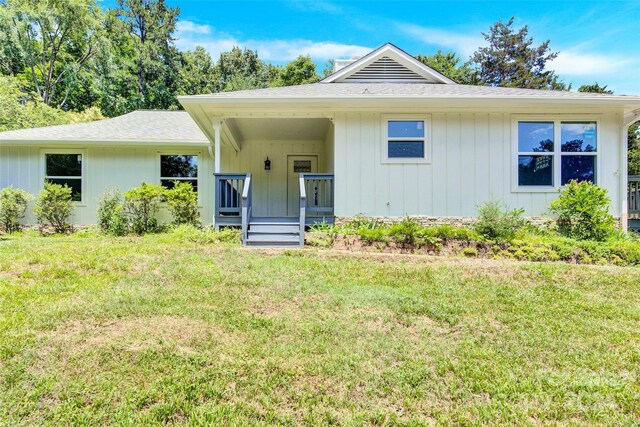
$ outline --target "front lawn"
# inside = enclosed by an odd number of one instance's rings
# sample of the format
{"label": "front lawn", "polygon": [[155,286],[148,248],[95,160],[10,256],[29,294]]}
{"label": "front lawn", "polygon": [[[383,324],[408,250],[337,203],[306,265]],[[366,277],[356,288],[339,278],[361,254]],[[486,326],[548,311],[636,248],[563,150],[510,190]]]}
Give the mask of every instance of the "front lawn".
{"label": "front lawn", "polygon": [[559,263],[328,251],[315,249],[258,251],[227,243],[199,243],[175,233],[115,238],[80,232],[71,236],[9,236],[0,241],[0,425],[75,425],[356,424],[579,424],[636,425],[640,422],[640,270],[636,267],[593,266]]}

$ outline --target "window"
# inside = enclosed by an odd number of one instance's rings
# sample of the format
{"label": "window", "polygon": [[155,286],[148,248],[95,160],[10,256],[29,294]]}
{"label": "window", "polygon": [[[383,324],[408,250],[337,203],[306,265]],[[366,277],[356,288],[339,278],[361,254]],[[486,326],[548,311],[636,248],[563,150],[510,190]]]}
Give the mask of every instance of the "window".
{"label": "window", "polygon": [[45,163],[45,181],[52,183],[70,187],[72,190],[72,200],[78,202],[82,201],[82,161],[83,155],[80,153],[44,153]]}
{"label": "window", "polygon": [[597,123],[593,121],[576,121],[547,120],[543,121],[517,121],[517,128],[517,186],[522,187],[545,187],[554,188],[565,184],[572,180],[596,182],[597,148]]}
{"label": "window", "polygon": [[428,134],[428,120],[425,116],[419,117],[413,117],[398,115],[384,117],[383,123],[383,159],[390,163],[415,163],[426,162],[428,158],[428,148],[427,144]]}
{"label": "window", "polygon": [[191,183],[196,192],[198,188],[198,156],[194,155],[160,155],[160,175],[161,185],[169,189],[173,188],[175,181],[185,181]]}

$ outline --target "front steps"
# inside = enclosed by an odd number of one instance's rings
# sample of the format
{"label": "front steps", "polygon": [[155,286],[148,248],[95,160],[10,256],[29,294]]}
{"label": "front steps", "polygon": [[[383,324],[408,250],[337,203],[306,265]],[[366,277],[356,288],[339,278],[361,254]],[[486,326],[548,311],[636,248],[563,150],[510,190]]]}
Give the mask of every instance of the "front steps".
{"label": "front steps", "polygon": [[249,246],[274,248],[279,247],[295,247],[300,246],[300,226],[296,218],[253,218],[249,223],[246,245]]}

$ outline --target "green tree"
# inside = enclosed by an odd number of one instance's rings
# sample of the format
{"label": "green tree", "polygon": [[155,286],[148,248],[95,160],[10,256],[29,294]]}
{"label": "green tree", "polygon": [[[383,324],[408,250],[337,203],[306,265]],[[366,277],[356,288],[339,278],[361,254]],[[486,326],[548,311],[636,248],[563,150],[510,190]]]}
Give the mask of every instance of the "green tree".
{"label": "green tree", "polygon": [[590,85],[582,85],[578,88],[578,92],[594,93],[598,93],[613,94],[612,90],[607,89],[607,85],[601,86],[596,81],[594,84]]}
{"label": "green tree", "polygon": [[280,74],[279,84],[283,86],[299,85],[318,82],[320,78],[316,71],[316,66],[310,56],[300,56],[286,65],[282,70]]}
{"label": "green tree", "polygon": [[445,53],[439,50],[434,55],[416,55],[416,59],[459,84],[472,84],[474,71],[468,64],[462,63],[462,59],[454,52],[452,51]]}
{"label": "green tree", "polygon": [[216,84],[219,79],[215,66],[209,53],[201,46],[197,46],[195,50],[181,53],[178,74],[177,95],[191,95],[212,93],[216,92],[218,88]]}
{"label": "green tree", "polygon": [[333,74],[335,65],[335,59],[331,59],[326,62],[325,62],[323,70],[323,78],[326,78]]}
{"label": "green tree", "polygon": [[546,70],[547,61],[551,61],[557,57],[558,53],[550,51],[548,40],[538,46],[533,46],[533,39],[528,36],[528,29],[526,25],[517,31],[513,28],[514,18],[512,17],[505,23],[499,21],[492,26],[488,33],[482,33],[489,46],[479,48],[471,57],[471,64],[476,67],[475,77],[478,83],[494,86],[543,89],[563,90],[567,88],[552,70]]}
{"label": "green tree", "polygon": [[65,107],[71,91],[77,83],[78,75],[86,70],[102,39],[100,28],[102,12],[95,0],[6,0],[0,7],[0,23],[3,43],[2,54],[3,68],[10,73],[16,75],[20,64],[32,88],[42,99],[45,104]]}
{"label": "green tree", "polygon": [[278,78],[280,68],[269,64],[265,64],[258,56],[258,52],[248,49],[241,49],[235,46],[231,51],[221,53],[220,57],[216,65],[217,74],[219,79],[218,84],[218,91],[229,91],[262,88],[270,87]]}
{"label": "green tree", "polygon": [[135,97],[125,105],[124,109],[143,108],[177,108],[177,101],[175,95],[178,77],[178,52],[174,45],[173,35],[180,9],[167,6],[164,0],[118,0],[118,8],[110,12],[112,17],[109,23],[110,33],[114,38],[113,46],[118,46],[116,50],[119,64],[114,67],[117,75],[118,65],[124,66],[127,74],[117,76],[126,98],[131,99],[132,77],[135,76]]}

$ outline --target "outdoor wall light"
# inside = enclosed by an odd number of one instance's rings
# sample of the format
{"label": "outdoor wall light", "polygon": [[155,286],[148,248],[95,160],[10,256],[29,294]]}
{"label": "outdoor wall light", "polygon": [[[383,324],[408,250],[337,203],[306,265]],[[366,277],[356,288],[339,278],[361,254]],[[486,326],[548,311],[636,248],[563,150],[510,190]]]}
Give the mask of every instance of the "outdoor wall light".
{"label": "outdoor wall light", "polygon": [[266,160],[264,162],[264,169],[267,171],[271,170],[271,162],[267,156]]}

